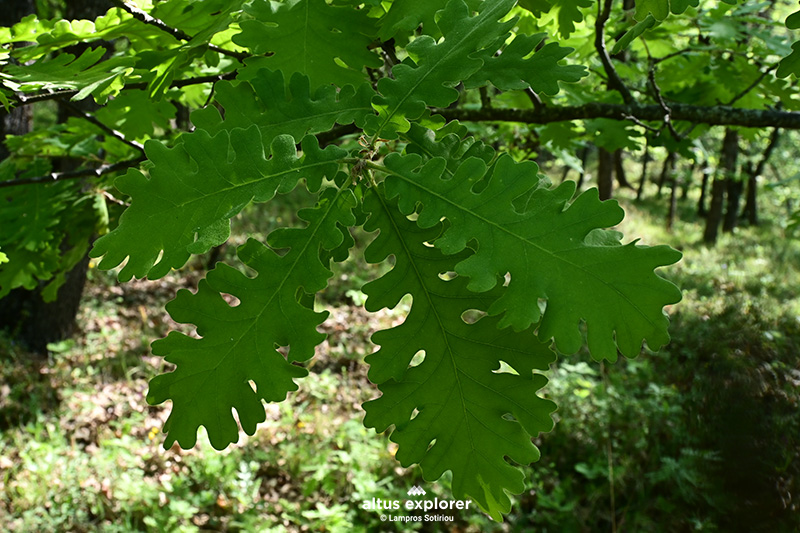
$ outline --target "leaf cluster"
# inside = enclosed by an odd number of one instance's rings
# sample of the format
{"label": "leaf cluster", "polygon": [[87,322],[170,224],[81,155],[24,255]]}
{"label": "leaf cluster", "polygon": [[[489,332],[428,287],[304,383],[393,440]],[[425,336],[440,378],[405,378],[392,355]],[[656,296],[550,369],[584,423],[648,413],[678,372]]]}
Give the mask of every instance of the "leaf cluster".
{"label": "leaf cluster", "polygon": [[[268,206],[280,195],[298,189],[308,200],[297,225],[274,230],[263,242],[253,238],[236,251],[242,268],[219,263],[193,291],[183,290],[166,307],[175,321],[196,326],[196,337],[173,331],[152,348],[176,367],[151,381],[148,402],[172,402],[165,445],[194,446],[201,425],[215,448],[223,449],[265,420],[264,401],[282,401],[308,371],[303,367],[325,337],[316,329],[328,315],[313,304],[332,276],[331,263],[347,260],[354,242],[350,229],[361,226],[375,235],[364,256],[369,263],[392,262],[387,273],[363,286],[370,312],[393,307],[408,294],[413,302],[404,323],[372,336],[379,349],[366,359],[381,396],[366,403],[365,425],[382,432],[390,428],[402,465],[419,464],[430,481],[451,470],[455,497],[470,497],[495,518],[510,509],[509,495],[525,489],[520,465],[538,460],[539,452],[530,439],[552,428],[553,403],[537,395],[556,352],[577,352],[585,336],[596,360],[638,355],[645,341],[653,349],[669,341],[663,307],[680,301],[680,291],[653,271],[681,258],[671,247],[625,243],[613,228],[624,216],[616,201],[601,201],[593,188],[579,195],[570,181],[554,188],[532,161],[520,161],[483,143],[465,127],[431,112],[488,91],[548,99],[587,74],[584,66],[563,63],[572,48],[546,41],[542,31],[525,32],[526,17],[513,1],[333,2],[318,0],[236,2],[171,0],[157,4],[149,19],[126,3],[96,20],[50,23],[31,17],[0,33],[0,44],[34,40],[2,72],[4,103],[19,93],[61,91],[75,101],[90,96],[107,108],[97,114],[101,136],[124,142],[117,155],[143,154],[148,161],[114,181],[115,195],[131,198],[115,229],[97,239],[90,253],[104,270],[118,268],[119,279],[160,278],[229,239],[231,219],[252,203]],[[0,287],[27,286],[61,267],[18,273],[31,262],[20,251],[46,259],[60,235],[53,232],[80,186],[13,189],[13,208],[3,210],[3,218],[48,203],[49,217],[35,217],[0,242],[9,262],[0,269]],[[556,12],[560,33],[568,36],[590,2],[541,2],[523,3],[532,13]],[[94,39],[117,40],[117,53],[107,57],[105,46],[51,56],[52,51]],[[183,135],[158,137],[190,107],[192,128]],[[211,69],[218,76],[211,90],[178,80],[206,76]],[[143,114],[123,119],[125,109]]]}

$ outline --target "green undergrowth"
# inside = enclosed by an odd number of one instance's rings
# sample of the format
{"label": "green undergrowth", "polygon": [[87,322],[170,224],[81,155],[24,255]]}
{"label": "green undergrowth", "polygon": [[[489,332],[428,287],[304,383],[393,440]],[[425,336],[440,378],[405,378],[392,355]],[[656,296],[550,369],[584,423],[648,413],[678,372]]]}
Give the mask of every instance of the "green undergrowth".
{"label": "green undergrowth", "polygon": [[[145,401],[148,379],[164,370],[162,360],[149,354],[149,342],[174,328],[191,331],[172,322],[162,308],[179,287],[195,288],[210,258],[205,256],[164,280],[116,285],[107,274],[93,271],[80,320],[81,334],[53,346],[48,362],[42,367],[6,338],[0,339],[0,431],[0,522],[7,531],[521,531],[564,532],[603,531],[794,531],[800,529],[800,366],[796,355],[800,352],[800,242],[785,237],[780,223],[767,220],[761,227],[739,229],[712,248],[700,244],[699,226],[687,210],[669,234],[663,229],[664,207],[654,200],[637,203],[623,199],[628,216],[622,230],[647,244],[664,241],[682,249],[685,258],[663,274],[683,288],[683,302],[670,308],[672,343],[664,349],[610,365],[598,365],[584,352],[558,358],[544,393],[559,405],[555,430],[536,439],[543,459],[528,468],[527,491],[513,499],[513,508],[503,524],[493,523],[478,511],[452,511],[453,522],[435,524],[381,523],[380,512],[362,509],[364,500],[407,500],[410,487],[420,485],[430,498],[450,498],[448,481],[425,483],[416,469],[402,469],[393,457],[396,445],[362,426],[362,403],[378,394],[367,378],[363,358],[374,350],[368,335],[403,318],[407,306],[376,315],[365,312],[359,285],[377,275],[362,264],[348,263],[336,270],[331,289],[318,305],[332,312],[322,329],[329,336],[309,365],[310,374],[286,402],[267,406],[267,418],[255,435],[222,452],[215,452],[202,434],[195,450],[162,449],[159,429],[168,415],[165,406],[151,407]],[[283,216],[277,213],[249,213],[241,232],[250,232]],[[370,237],[358,234],[360,248]],[[226,248],[218,256],[233,256]]]}

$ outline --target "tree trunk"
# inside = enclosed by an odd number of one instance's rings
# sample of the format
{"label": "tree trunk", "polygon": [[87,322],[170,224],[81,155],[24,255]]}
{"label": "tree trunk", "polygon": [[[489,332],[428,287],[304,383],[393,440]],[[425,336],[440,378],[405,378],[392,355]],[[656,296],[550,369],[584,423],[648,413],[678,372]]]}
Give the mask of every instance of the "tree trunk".
{"label": "tree trunk", "polygon": [[637,202],[641,200],[643,196],[643,190],[646,183],[647,173],[647,168],[650,157],[649,154],[649,139],[650,138],[646,137],[645,142],[644,152],[642,158],[642,164],[641,175],[636,197]]}
{"label": "tree trunk", "polygon": [[614,157],[612,153],[603,148],[598,148],[598,187],[600,200],[606,200],[612,198],[613,184],[614,162]]}
{"label": "tree trunk", "polygon": [[[10,113],[6,111],[4,107],[0,106],[0,138],[3,142],[0,145],[0,162],[10,156],[4,141],[7,135],[21,135],[29,132],[32,124],[32,111],[29,106],[23,106],[12,109]],[[36,12],[35,0],[16,0],[7,5],[4,4],[0,12],[0,26],[8,27],[18,22],[24,17]]]}
{"label": "tree trunk", "polygon": [[698,216],[703,217],[707,217],[707,211],[705,206],[710,172],[708,168],[704,167],[702,173],[702,177],[700,191],[700,196],[698,201],[697,210]]}
{"label": "tree trunk", "polygon": [[623,165],[624,158],[622,149],[617,149],[613,154],[614,159],[615,173],[618,185],[625,188],[634,189],[634,187],[628,182]]}
{"label": "tree trunk", "polygon": [[757,181],[758,173],[752,172],[748,178],[745,199],[745,204],[741,214],[741,218],[745,219],[748,225],[753,226],[758,225],[757,200]]}
{"label": "tree trunk", "polygon": [[585,146],[579,150],[581,162],[581,171],[578,178],[576,185],[576,189],[580,190],[585,178],[586,171],[586,167],[588,160],[589,149],[588,146]]}
{"label": "tree trunk", "polygon": [[85,282],[89,259],[87,254],[66,276],[65,283],[59,288],[56,300],[52,302],[44,302],[40,290],[14,289],[0,304],[0,329],[7,328],[13,337],[23,342],[32,353],[41,356],[47,356],[47,344],[67,338],[73,334],[76,326],[76,318]]}
{"label": "tree trunk", "polygon": [[[738,224],[738,220],[739,206],[744,184],[740,176],[733,176],[727,180],[727,201],[726,210],[723,221],[723,232],[731,232]],[[752,165],[747,164],[748,171],[752,173]]]}
{"label": "tree trunk", "polygon": [[693,180],[694,173],[698,165],[697,160],[693,160],[688,170],[684,175],[684,179],[681,182],[680,186],[681,190],[681,194],[680,198],[682,201],[687,198],[690,187]]}
{"label": "tree trunk", "polygon": [[757,194],[758,177],[762,175],[769,158],[779,142],[781,134],[780,128],[775,128],[772,133],[768,144],[754,171],[749,175],[746,194],[746,201],[741,216],[747,220],[749,225],[753,226],[758,225]]}
{"label": "tree trunk", "polygon": [[675,164],[676,156],[676,152],[669,152],[663,164],[661,174],[659,179],[656,197],[659,198],[661,197],[663,187]]}
{"label": "tree trunk", "polygon": [[563,183],[567,178],[569,174],[570,168],[570,167],[565,165],[563,169],[560,181],[560,183]]}
{"label": "tree trunk", "polygon": [[673,169],[670,180],[671,184],[671,188],[669,204],[666,227],[667,231],[671,233],[673,229],[675,216],[676,212],[677,202],[677,192],[678,186],[676,176],[676,174]]}
{"label": "tree trunk", "polygon": [[706,243],[711,244],[716,243],[719,227],[723,217],[723,208],[725,197],[725,193],[728,188],[728,182],[733,179],[736,168],[739,148],[738,143],[738,132],[727,127],[723,143],[719,167],[712,186],[710,207],[706,219],[706,226],[703,238]]}

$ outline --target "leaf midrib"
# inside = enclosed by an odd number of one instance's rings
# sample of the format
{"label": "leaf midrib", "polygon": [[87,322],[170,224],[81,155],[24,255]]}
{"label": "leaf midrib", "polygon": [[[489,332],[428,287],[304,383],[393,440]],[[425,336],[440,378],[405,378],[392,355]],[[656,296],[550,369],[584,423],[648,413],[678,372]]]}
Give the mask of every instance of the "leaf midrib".
{"label": "leaf midrib", "polygon": [[[544,254],[569,266],[583,273],[615,293],[640,315],[644,320],[654,328],[658,327],[631,299],[612,284],[599,277],[591,271],[560,256],[523,236],[517,234],[466,207],[461,205],[409,178],[384,166],[378,165],[371,165],[372,167],[401,179],[405,182],[419,189],[469,215],[479,220],[486,225],[510,236],[536,249]],[[594,217],[584,218],[583,222],[600,215],[594,215]]]}
{"label": "leaf midrib", "polygon": [[[425,279],[420,272],[413,255],[406,244],[402,230],[398,227],[393,218],[389,206],[385,203],[384,198],[376,191],[372,191],[379,200],[387,218],[390,222],[399,242],[400,242],[418,280],[419,284],[422,289],[429,306],[435,315],[438,326],[441,331],[452,368],[459,394],[458,394],[462,409],[462,413],[463,419],[467,425],[467,432],[469,436],[470,443],[470,447],[474,453],[480,454],[480,452],[475,444],[475,439],[469,421],[471,414],[466,404],[463,388],[460,377],[460,371],[456,363],[452,347],[451,347],[447,329],[445,327],[439,312],[431,298],[432,291],[429,292]],[[447,405],[446,401],[441,405]]]}
{"label": "leaf midrib", "polygon": [[[499,2],[491,6],[474,17],[474,19],[482,19],[476,21],[474,26],[470,31],[466,33],[462,39],[453,44],[452,48],[447,51],[420,76],[412,86],[410,90],[399,100],[392,111],[387,116],[371,139],[371,144],[374,144],[379,138],[382,131],[391,121],[393,117],[397,114],[407,100],[415,93],[417,88],[446,60],[450,58],[459,48],[461,44],[469,40],[473,33],[480,29],[483,22],[488,19],[496,11],[502,11],[497,7],[503,5]],[[445,36],[445,46],[448,42],[447,37]],[[423,68],[418,65],[416,70]],[[499,20],[499,15],[495,20]]]}
{"label": "leaf midrib", "polygon": [[[305,243],[301,248],[290,268],[286,269],[286,274],[276,287],[269,299],[262,307],[258,314],[250,320],[250,324],[231,346],[228,351],[221,356],[217,364],[205,371],[206,375],[201,382],[196,386],[195,391],[203,390],[206,383],[211,376],[217,372],[219,368],[231,355],[239,344],[259,322],[264,313],[269,309],[273,301],[280,293],[284,285],[294,273],[295,268],[300,260],[304,256],[322,225],[336,205],[336,201],[342,193],[343,189],[339,189],[337,193],[332,199],[323,217],[320,218],[318,223]],[[197,376],[197,374],[192,374],[175,380],[170,384],[170,388],[180,382]],[[189,403],[195,403],[198,392],[195,392],[192,396],[193,398]],[[289,319],[281,309],[284,318]],[[260,271],[258,275],[263,275]]]}

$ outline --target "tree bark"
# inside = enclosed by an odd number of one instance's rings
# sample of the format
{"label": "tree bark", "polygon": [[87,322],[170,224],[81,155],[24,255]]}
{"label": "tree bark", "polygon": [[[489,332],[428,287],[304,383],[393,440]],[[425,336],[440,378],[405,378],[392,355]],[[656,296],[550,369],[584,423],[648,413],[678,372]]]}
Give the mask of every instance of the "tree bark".
{"label": "tree bark", "polygon": [[754,171],[749,174],[746,195],[745,205],[742,212],[741,217],[747,220],[748,224],[753,226],[758,225],[757,192],[758,182],[758,177],[762,175],[770,157],[780,140],[781,132],[780,128],[775,128],[771,134],[770,139],[766,148]]}
{"label": "tree bark", "polygon": [[688,171],[684,175],[684,179],[681,180],[680,189],[681,187],[681,194],[680,199],[684,200],[687,198],[690,187],[693,180],[694,173],[698,165],[697,160],[693,160]]}
{"label": "tree bark", "polygon": [[[739,176],[733,176],[727,180],[727,204],[722,226],[723,232],[730,232],[734,230],[738,224],[739,205],[744,185],[743,179]],[[751,165],[747,165],[750,172],[752,171]]]}
{"label": "tree bark", "polygon": [[642,164],[640,181],[638,187],[637,191],[636,200],[639,201],[643,198],[643,190],[647,180],[647,171],[648,163],[650,158],[649,153],[649,137],[645,137],[645,143],[644,152],[642,158]]}
{"label": "tree bark", "polygon": [[613,153],[603,148],[598,148],[598,176],[597,180],[600,200],[606,200],[611,198],[613,190],[614,158]]}
{"label": "tree bark", "polygon": [[722,221],[725,196],[729,180],[732,180],[735,173],[739,149],[738,142],[738,131],[728,128],[725,133],[722,148],[719,167],[712,186],[710,206],[706,218],[706,226],[703,238],[705,243],[714,244],[717,239],[719,227]]}
{"label": "tree bark", "polygon": [[635,189],[627,180],[623,164],[624,160],[624,154],[622,149],[617,149],[613,154],[615,170],[616,179],[619,186],[624,188]]}
{"label": "tree bark", "polygon": [[662,167],[662,171],[659,179],[656,197],[659,198],[661,197],[663,187],[666,182],[668,177],[673,171],[675,163],[676,157],[676,152],[669,152],[666,159],[665,159]]}
{"label": "tree bark", "polygon": [[700,189],[700,196],[698,201],[697,210],[698,216],[703,217],[707,216],[706,204],[706,200],[709,178],[710,173],[708,168],[704,168],[702,173],[702,177]]}
{"label": "tree bark", "polygon": [[671,181],[671,188],[668,213],[667,215],[666,230],[671,233],[673,229],[677,205],[677,188],[678,190],[676,174],[673,169],[671,173],[670,183]]}
{"label": "tree bark", "polygon": [[66,276],[65,283],[59,288],[56,300],[52,302],[44,302],[40,290],[15,289],[0,303],[0,329],[7,329],[14,338],[22,342],[35,355],[42,357],[47,355],[47,344],[68,338],[74,333],[76,326],[76,318],[85,283],[89,259],[87,254]]}
{"label": "tree bark", "polygon": [[758,225],[757,194],[757,181],[758,173],[752,172],[748,178],[745,196],[745,204],[741,214],[741,218],[745,219],[748,225],[753,226]]}

